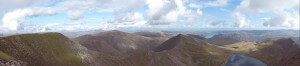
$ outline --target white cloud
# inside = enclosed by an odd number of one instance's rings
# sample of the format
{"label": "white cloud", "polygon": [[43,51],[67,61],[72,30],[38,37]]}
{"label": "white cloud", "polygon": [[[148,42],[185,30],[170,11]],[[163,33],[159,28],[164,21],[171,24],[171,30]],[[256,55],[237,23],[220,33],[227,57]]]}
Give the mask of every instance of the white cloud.
{"label": "white cloud", "polygon": [[18,9],[11,12],[6,13],[2,19],[3,25],[3,26],[8,28],[9,29],[13,30],[17,30],[19,25],[24,21],[26,17],[37,16],[47,15],[51,15],[56,13],[56,10],[51,8],[27,8],[23,9]]}
{"label": "white cloud", "polygon": [[231,0],[214,0],[216,1],[211,1],[203,4],[203,7],[223,7],[227,5],[229,4],[227,3]]}
{"label": "white cloud", "polygon": [[235,12],[232,16],[234,18],[235,22],[234,26],[237,27],[245,27],[250,25],[249,22],[250,24],[250,20],[247,19],[247,17],[239,12]]}
{"label": "white cloud", "polygon": [[292,17],[291,16],[289,13],[285,12],[277,12],[279,13],[275,13],[273,17],[269,19],[266,19],[263,24],[264,26],[271,27],[279,27],[277,26],[284,27],[288,27],[295,28],[299,27],[299,14],[298,16]]}
{"label": "white cloud", "polygon": [[[98,6],[105,6],[108,4],[102,4],[101,3],[103,3],[103,1],[97,0],[88,0],[90,1],[82,0],[68,0],[53,4],[53,7],[45,7],[41,6],[37,7],[28,7],[26,6],[30,6],[33,4],[42,4],[46,2],[49,2],[50,0],[38,0],[39,1],[31,0],[21,0],[20,2],[18,1],[13,0],[11,1],[4,1],[7,2],[17,3],[16,5],[12,4],[1,4],[9,6],[11,5],[16,7],[17,9],[14,10],[6,13],[7,14],[4,14],[2,19],[3,25],[3,27],[5,27],[11,30],[16,30],[19,28],[20,24],[24,22],[27,17],[31,17],[44,16],[53,15],[58,13],[62,13],[66,11],[67,11],[66,13],[68,14],[68,18],[72,20],[77,20],[83,17],[83,11],[86,10],[96,9],[97,7]],[[52,0],[50,1],[59,1],[57,0]],[[5,2],[0,2],[3,3]],[[99,3],[97,3],[98,1]],[[97,4],[101,4],[99,5]],[[5,7],[4,9],[6,9]]]}
{"label": "white cloud", "polygon": [[[3,24],[2,28],[7,28],[13,30],[17,30],[31,25],[23,25],[24,21],[29,17],[45,16],[52,15],[59,13],[66,13],[69,19],[74,20],[78,20],[84,17],[85,12],[99,12],[113,14],[113,17],[109,17],[106,22],[99,24],[107,28],[130,27],[138,27],[164,24],[165,25],[169,25],[172,23],[181,23],[186,22],[190,23],[199,21],[200,23],[202,19],[208,19],[208,17],[202,17],[208,14],[202,11],[203,8],[216,7],[224,7],[228,5],[231,0],[215,0],[205,1],[202,3],[200,3],[195,0],[10,0],[6,1],[2,0],[0,2],[0,17],[2,16],[1,13],[6,13],[2,19]],[[273,16],[269,20],[264,22],[264,25],[273,26],[284,26],[295,27],[295,24],[298,24],[299,20],[299,15],[298,16],[286,11],[292,9],[293,13],[296,9],[298,15],[299,13],[299,0],[242,0],[241,4],[234,11],[231,16],[235,21],[235,27],[245,27],[250,26],[251,22],[248,18],[254,15],[271,12]],[[223,25],[224,22],[219,21],[215,21],[210,24],[213,25]],[[82,25],[73,25],[69,28],[82,28]],[[57,2],[50,4],[48,2]],[[65,29],[71,30],[73,29],[66,28]],[[61,24],[57,26],[62,26]]]}
{"label": "white cloud", "polygon": [[289,9],[299,5],[299,0],[243,0],[239,6],[237,7],[237,11],[239,11],[245,13],[252,13],[250,14],[257,13],[270,12],[279,11],[283,11],[285,9]]}
{"label": "white cloud", "polygon": [[192,8],[202,8],[215,7],[224,7],[228,5],[228,3],[232,0],[214,0],[210,1],[198,4],[197,3],[193,3],[193,1],[191,1],[191,2],[188,6]]}
{"label": "white cloud", "polygon": [[[299,7],[299,0],[243,0],[240,4],[236,9],[233,14],[236,17],[232,17],[236,20],[236,22],[235,26],[237,27],[241,27],[250,23],[247,16],[245,15],[252,16],[257,16],[263,13],[270,13],[273,15],[272,18],[271,18],[263,23],[264,26],[268,26],[270,27],[277,26],[286,27],[290,27],[294,26],[291,24],[296,24],[297,22],[296,23],[297,19],[299,23],[299,18],[292,17],[295,16],[299,16],[299,15],[292,13],[298,9],[294,7]],[[286,11],[289,10],[291,11]]]}
{"label": "white cloud", "polygon": [[44,2],[48,0],[0,0],[0,9],[3,9],[8,10],[18,8],[22,8],[34,5],[38,3]]}
{"label": "white cloud", "polygon": [[68,17],[69,19],[74,20],[78,20],[84,17],[83,14],[84,13],[80,10],[69,10],[68,12],[67,10]]}
{"label": "white cloud", "polygon": [[202,11],[200,11],[200,9],[195,10],[189,9],[186,6],[184,0],[149,0],[145,1],[147,2],[149,10],[148,16],[149,20],[149,24],[154,25],[168,24],[174,22],[189,22],[194,21],[198,19],[199,18],[197,17],[202,15]]}
{"label": "white cloud", "polygon": [[[15,8],[11,9],[14,11],[9,11],[5,14],[3,18],[2,17],[3,26],[11,30],[17,30],[20,28],[27,27],[24,25],[22,26],[27,17],[31,17],[44,16],[53,15],[59,13],[66,13],[69,19],[74,20],[78,20],[84,17],[84,13],[89,11],[98,12],[113,13],[114,17],[106,23],[111,26],[114,25],[113,27],[130,27],[137,26],[135,27],[143,26],[147,26],[157,24],[167,24],[177,22],[194,22],[202,18],[199,17],[204,14],[203,13],[200,8],[194,9],[190,9],[190,6],[187,6],[187,4],[190,4],[189,0],[125,0],[70,0],[17,0],[4,1],[7,2],[11,2],[14,4],[4,4],[9,5],[17,4]],[[227,5],[229,0],[216,0],[214,1],[210,1],[204,4],[201,4],[201,6],[210,7],[221,7]],[[146,9],[144,14],[145,6],[146,6],[150,9]],[[5,2],[0,2],[1,4]]]}
{"label": "white cloud", "polygon": [[[149,11],[148,15],[149,21],[151,24],[165,24],[169,22],[170,21],[163,19],[167,17],[164,16],[166,15],[171,12],[171,11],[176,9],[177,8],[175,3],[173,2],[175,1],[165,0],[146,0],[146,2],[148,5]],[[169,15],[171,15],[170,13]]]}

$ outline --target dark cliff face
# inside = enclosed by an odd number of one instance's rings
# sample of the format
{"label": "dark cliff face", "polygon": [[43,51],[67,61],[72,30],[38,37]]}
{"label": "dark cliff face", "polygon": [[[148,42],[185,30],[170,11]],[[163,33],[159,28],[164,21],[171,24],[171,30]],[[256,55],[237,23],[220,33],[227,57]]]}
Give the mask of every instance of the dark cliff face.
{"label": "dark cliff face", "polygon": [[28,34],[14,35],[10,36],[0,37],[0,51],[1,51],[12,57],[13,57],[13,59],[24,61],[26,65],[33,66],[31,65],[43,66],[47,66],[66,65],[71,65],[78,66],[83,65],[83,64],[80,57],[78,56],[77,52],[72,49],[73,47],[71,46],[75,43],[73,42],[61,34],[57,33],[43,33],[41,34]]}

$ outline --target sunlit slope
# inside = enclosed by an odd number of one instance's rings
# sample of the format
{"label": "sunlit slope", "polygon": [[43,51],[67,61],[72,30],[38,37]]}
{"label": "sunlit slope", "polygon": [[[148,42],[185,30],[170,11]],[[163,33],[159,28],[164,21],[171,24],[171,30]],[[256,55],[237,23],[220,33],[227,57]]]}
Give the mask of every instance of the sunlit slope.
{"label": "sunlit slope", "polygon": [[83,65],[82,61],[81,60],[75,51],[71,49],[72,47],[71,45],[75,43],[73,42],[61,34],[59,33],[41,33],[39,34],[25,34],[8,36],[0,37],[0,50],[8,55],[13,57],[15,59],[20,60],[25,62],[24,64],[28,65],[29,66],[79,66]]}

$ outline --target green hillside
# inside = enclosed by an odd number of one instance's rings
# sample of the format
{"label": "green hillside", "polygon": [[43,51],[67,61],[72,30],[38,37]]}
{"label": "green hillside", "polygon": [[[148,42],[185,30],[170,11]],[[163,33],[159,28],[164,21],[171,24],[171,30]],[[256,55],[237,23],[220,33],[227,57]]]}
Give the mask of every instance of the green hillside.
{"label": "green hillside", "polygon": [[[39,34],[26,34],[14,35],[10,36],[0,37],[0,51],[5,52],[3,53],[0,52],[0,55],[5,57],[8,59],[12,59],[8,56],[11,56],[16,59],[24,61],[26,65],[30,66],[34,65],[41,66],[82,66],[83,64],[81,60],[77,54],[76,53],[76,52],[71,49],[70,45],[74,44],[74,43],[63,35],[59,33],[43,33]],[[6,53],[7,55],[3,54]]]}

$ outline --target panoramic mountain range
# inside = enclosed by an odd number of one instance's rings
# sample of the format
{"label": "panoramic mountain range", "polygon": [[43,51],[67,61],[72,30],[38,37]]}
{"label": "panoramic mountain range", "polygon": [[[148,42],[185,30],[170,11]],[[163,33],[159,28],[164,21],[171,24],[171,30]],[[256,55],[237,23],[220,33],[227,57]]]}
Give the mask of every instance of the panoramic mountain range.
{"label": "panoramic mountain range", "polygon": [[294,42],[298,42],[296,37],[288,38],[279,38],[267,39],[259,42],[254,35],[248,32],[231,32],[224,34],[219,34],[207,39],[203,36],[191,34],[168,33],[162,32],[126,32],[115,30],[111,31],[103,31],[90,34],[86,34],[73,38],[69,38],[60,33],[43,33],[23,34],[0,36],[0,65],[5,66],[15,65],[16,66],[91,66],[223,66],[262,66],[296,66],[300,64],[300,47]]}

